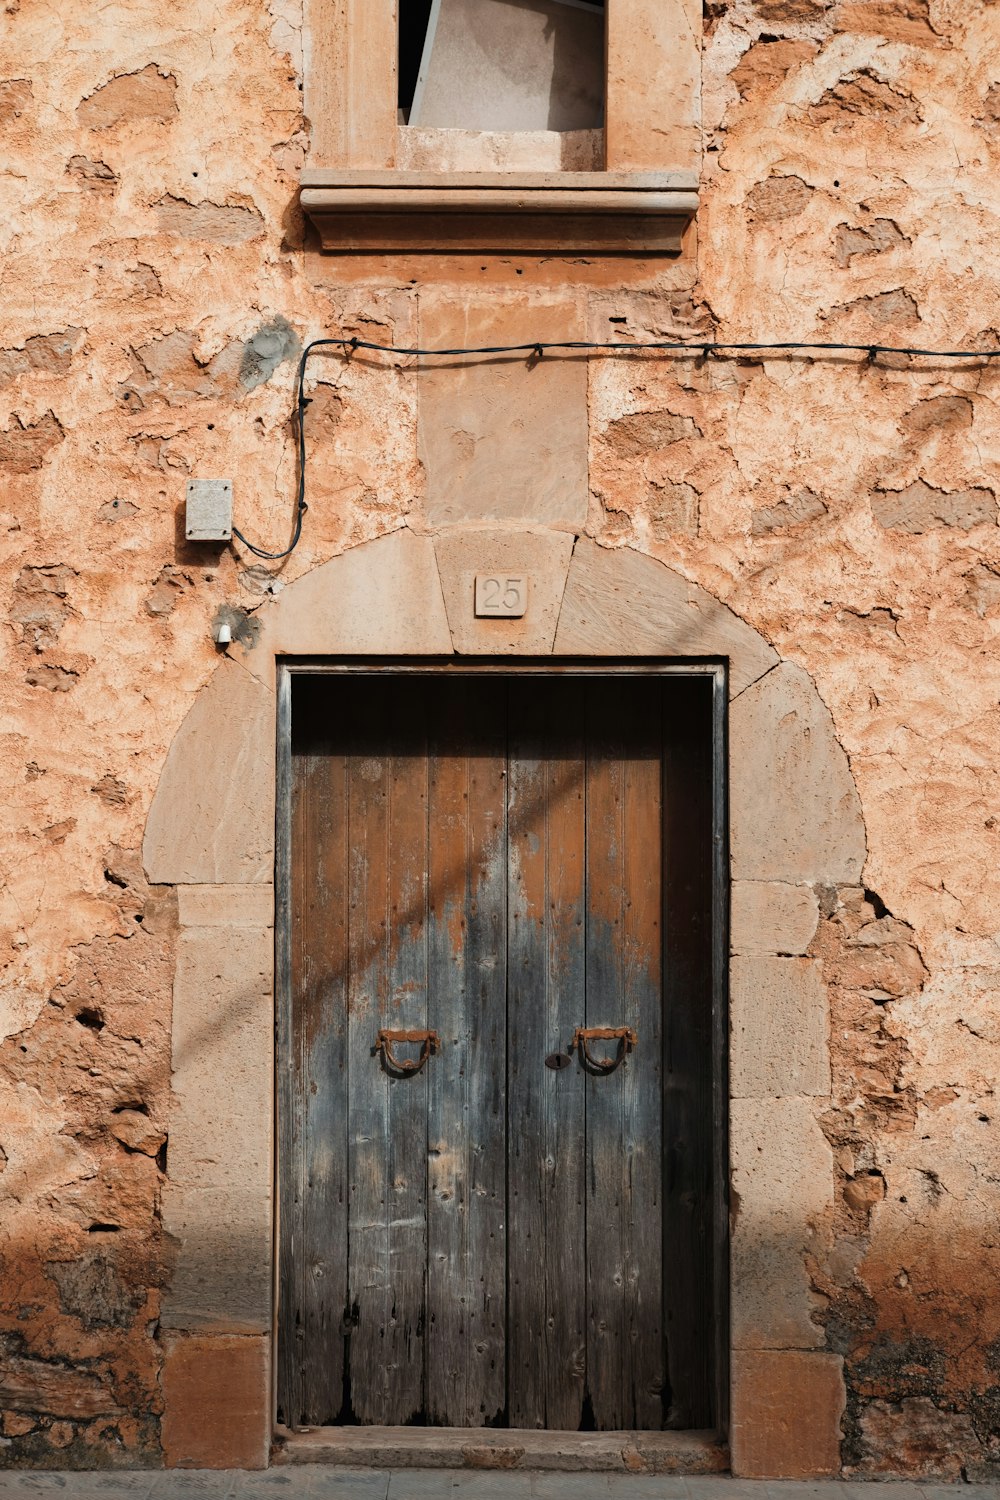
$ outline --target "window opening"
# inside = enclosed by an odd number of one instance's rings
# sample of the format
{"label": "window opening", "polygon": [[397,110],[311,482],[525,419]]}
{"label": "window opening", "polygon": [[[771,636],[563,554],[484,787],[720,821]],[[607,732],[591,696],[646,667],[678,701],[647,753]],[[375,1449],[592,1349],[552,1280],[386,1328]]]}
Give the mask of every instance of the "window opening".
{"label": "window opening", "polygon": [[604,122],[604,0],[399,0],[399,104],[401,124],[473,131],[572,131],[599,128]]}
{"label": "window opening", "polygon": [[407,124],[419,73],[433,0],[398,0],[398,102],[401,124]]}

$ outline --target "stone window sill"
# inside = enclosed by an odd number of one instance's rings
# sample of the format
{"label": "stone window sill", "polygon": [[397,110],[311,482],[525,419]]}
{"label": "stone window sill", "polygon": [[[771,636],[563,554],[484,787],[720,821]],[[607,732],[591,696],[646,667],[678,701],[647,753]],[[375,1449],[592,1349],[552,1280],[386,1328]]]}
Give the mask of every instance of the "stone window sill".
{"label": "stone window sill", "polygon": [[375,169],[332,170],[313,169],[303,172],[299,199],[306,215],[318,231],[322,250],[337,252],[515,251],[554,254],[678,254],[682,235],[697,209],[697,176],[683,172],[473,172],[437,173]]}

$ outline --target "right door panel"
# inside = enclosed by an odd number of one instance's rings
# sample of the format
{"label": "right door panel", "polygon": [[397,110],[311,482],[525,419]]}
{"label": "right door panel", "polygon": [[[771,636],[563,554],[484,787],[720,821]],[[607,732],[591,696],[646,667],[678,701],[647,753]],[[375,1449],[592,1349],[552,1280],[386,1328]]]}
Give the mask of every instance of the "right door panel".
{"label": "right door panel", "polygon": [[647,680],[570,678],[556,681],[512,680],[509,703],[509,1165],[509,1302],[508,1401],[511,1425],[577,1429],[657,1428],[663,1424],[665,1379],[662,1235],[662,729],[658,685]]}

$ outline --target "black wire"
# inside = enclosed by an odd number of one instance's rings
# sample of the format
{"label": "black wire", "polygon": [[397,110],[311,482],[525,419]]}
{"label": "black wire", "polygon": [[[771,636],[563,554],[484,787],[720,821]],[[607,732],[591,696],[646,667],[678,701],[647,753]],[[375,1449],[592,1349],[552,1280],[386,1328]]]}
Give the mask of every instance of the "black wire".
{"label": "black wire", "polygon": [[681,352],[701,357],[732,356],[755,352],[792,352],[863,353],[871,364],[882,354],[948,359],[1000,359],[1000,346],[988,349],[931,349],[870,343],[852,343],[809,341],[745,342],[653,340],[632,343],[588,341],[537,341],[529,343],[487,346],[441,348],[399,347],[361,339],[334,337],[314,339],[305,346],[298,362],[296,382],[296,408],[298,475],[295,517],[291,541],[283,551],[269,552],[254,545],[234,526],[233,535],[253,554],[265,560],[280,560],[290,555],[300,540],[307,503],[305,497],[306,481],[305,410],[312,400],[304,395],[305,369],[314,350],[324,347],[338,348],[352,353],[360,349],[404,357],[454,357],[527,353],[541,359],[547,351],[614,352],[623,353],[650,351]]}
{"label": "black wire", "polygon": [[321,345],[334,345],[353,352],[358,349],[415,357],[479,355],[513,353],[534,353],[540,356],[550,350],[607,351],[627,352],[649,350],[682,351],[697,355],[732,352],[805,350],[833,352],[861,352],[867,355],[890,354],[950,358],[985,358],[1000,357],[1000,347],[981,350],[937,350],[867,343],[812,342],[792,341],[779,342],[643,341],[634,343],[582,341],[540,341],[511,345],[445,348],[404,347],[387,345],[356,338],[316,340],[306,348],[301,365],[312,349]]}

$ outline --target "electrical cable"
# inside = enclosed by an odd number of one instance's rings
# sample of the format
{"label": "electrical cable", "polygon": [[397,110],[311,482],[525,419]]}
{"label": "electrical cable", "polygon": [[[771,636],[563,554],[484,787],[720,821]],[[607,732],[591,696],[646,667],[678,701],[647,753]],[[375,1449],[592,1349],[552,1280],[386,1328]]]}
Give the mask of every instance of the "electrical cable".
{"label": "electrical cable", "polygon": [[307,510],[306,482],[305,410],[312,400],[304,394],[307,363],[315,350],[325,347],[338,348],[350,354],[360,350],[403,357],[425,358],[517,354],[526,354],[541,359],[548,352],[641,353],[647,351],[682,353],[702,358],[737,358],[754,352],[862,353],[870,366],[882,354],[927,359],[1000,359],[1000,346],[988,349],[932,349],[871,343],[853,343],[810,341],[752,342],[651,340],[631,343],[577,340],[557,341],[546,340],[519,344],[433,348],[393,346],[358,338],[326,337],[313,340],[303,348],[297,368],[295,410],[298,468],[295,516],[291,541],[283,551],[269,552],[249,541],[235,526],[232,534],[254,555],[266,560],[282,560],[293,552],[301,537],[304,517]]}

